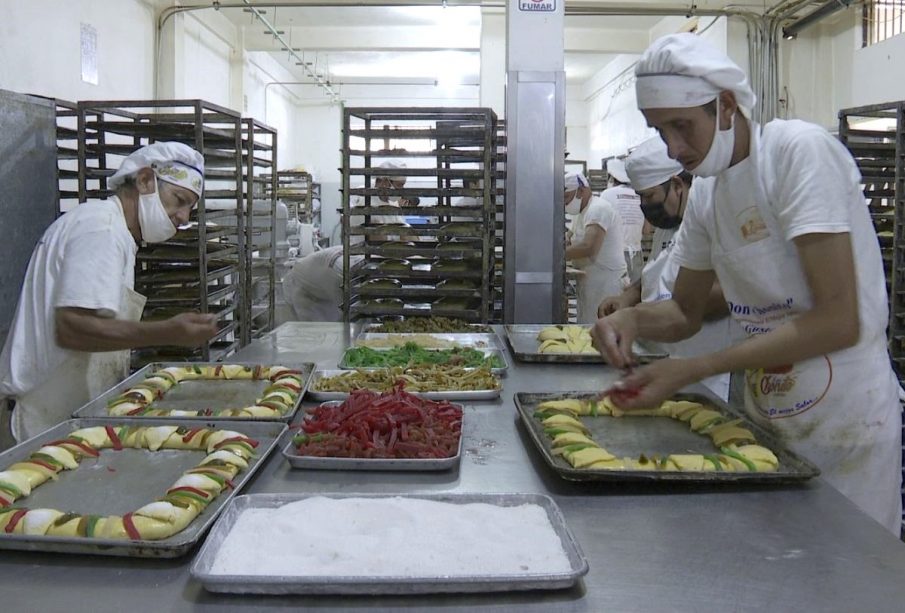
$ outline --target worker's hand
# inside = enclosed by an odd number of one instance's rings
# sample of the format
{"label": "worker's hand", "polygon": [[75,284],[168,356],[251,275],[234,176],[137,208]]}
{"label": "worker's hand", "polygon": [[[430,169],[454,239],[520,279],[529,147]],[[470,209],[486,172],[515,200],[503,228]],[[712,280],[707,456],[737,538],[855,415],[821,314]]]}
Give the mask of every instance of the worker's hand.
{"label": "worker's hand", "polygon": [[177,315],[167,320],[173,335],[173,344],[188,347],[198,347],[214,336],[219,330],[217,323],[218,318],[217,314],[203,314],[192,312],[185,312]]}
{"label": "worker's hand", "polygon": [[611,401],[618,407],[627,411],[657,407],[665,400],[669,398],[682,388],[699,380],[700,375],[694,361],[689,359],[668,359],[656,360],[648,365],[633,370],[614,385],[616,391],[610,395]]}
{"label": "worker's hand", "polygon": [[622,309],[628,308],[633,305],[629,304],[624,294],[621,294],[605,298],[598,307],[597,312],[597,317],[602,318],[612,314]]}
{"label": "worker's hand", "polygon": [[632,345],[637,335],[637,329],[634,310],[629,308],[620,310],[604,318],[598,320],[591,329],[591,334],[594,347],[598,350],[608,363],[617,368],[627,368],[635,364],[635,359],[632,353]]}

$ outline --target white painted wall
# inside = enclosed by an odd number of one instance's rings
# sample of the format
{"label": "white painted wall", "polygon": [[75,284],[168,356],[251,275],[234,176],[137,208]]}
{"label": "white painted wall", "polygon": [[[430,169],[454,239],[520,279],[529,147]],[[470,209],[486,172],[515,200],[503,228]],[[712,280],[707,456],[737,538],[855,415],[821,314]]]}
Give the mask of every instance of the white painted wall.
{"label": "white painted wall", "polygon": [[[127,99],[144,99],[153,97],[153,58],[155,23],[153,9],[143,0],[121,0],[101,2],[90,0],[0,0],[0,84],[0,88],[14,91],[70,100]],[[98,85],[92,85],[81,81],[80,28],[81,23],[91,24],[97,32]]]}

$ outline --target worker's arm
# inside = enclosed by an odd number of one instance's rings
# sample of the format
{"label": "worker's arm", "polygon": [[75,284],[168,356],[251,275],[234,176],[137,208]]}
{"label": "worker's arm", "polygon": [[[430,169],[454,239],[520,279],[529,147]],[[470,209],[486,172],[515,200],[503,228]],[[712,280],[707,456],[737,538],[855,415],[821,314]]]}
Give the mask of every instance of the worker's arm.
{"label": "worker's arm", "polygon": [[93,310],[71,307],[60,307],[55,309],[55,331],[57,345],[65,349],[89,352],[115,351],[140,347],[170,345],[192,347],[199,346],[217,333],[216,314],[183,313],[166,320],[151,322],[137,322],[100,317]]}
{"label": "worker's arm", "polygon": [[729,315],[729,310],[718,279],[715,279],[708,295],[703,316],[704,321],[713,321],[721,319]]}
{"label": "worker's arm", "polygon": [[622,309],[629,308],[641,302],[641,283],[640,279],[624,289],[622,293],[617,296],[613,296],[605,298],[598,307],[597,315],[599,319]]}
{"label": "worker's arm", "polygon": [[637,370],[623,380],[623,385],[640,388],[641,392],[638,397],[626,403],[627,407],[647,406],[661,401],[685,385],[716,374],[745,369],[770,368],[794,363],[847,348],[859,342],[860,325],[854,262],[849,233],[803,235],[793,239],[812,299],[812,308],[769,332],[755,336],[724,350],[692,358],[664,360]]}
{"label": "worker's arm", "polygon": [[581,242],[576,244],[571,244],[566,247],[565,256],[566,260],[591,259],[595,257],[599,251],[602,245],[606,235],[606,230],[602,227],[596,224],[592,224],[587,226],[585,234]]}

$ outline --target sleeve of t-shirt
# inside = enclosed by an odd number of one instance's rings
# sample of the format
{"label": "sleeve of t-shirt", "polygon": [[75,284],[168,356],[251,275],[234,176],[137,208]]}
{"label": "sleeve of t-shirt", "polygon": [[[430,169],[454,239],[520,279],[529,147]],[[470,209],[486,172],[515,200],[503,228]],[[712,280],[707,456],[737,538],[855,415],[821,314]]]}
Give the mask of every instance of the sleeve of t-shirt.
{"label": "sleeve of t-shirt", "polygon": [[601,201],[594,206],[590,206],[586,212],[584,218],[584,226],[587,227],[594,225],[598,226],[608,232],[613,226],[617,218],[618,213],[612,205],[605,201]]}
{"label": "sleeve of t-shirt", "polygon": [[855,191],[860,191],[858,170],[846,149],[825,130],[818,126],[796,122],[782,127],[769,145],[764,147],[764,155],[769,157],[769,165],[776,177],[770,182],[770,171],[765,174],[768,187],[772,184],[774,188],[770,195],[770,203],[775,208],[784,239],[789,240],[801,235],[815,233],[838,233],[851,231],[851,203]]}
{"label": "sleeve of t-shirt", "polygon": [[691,189],[682,222],[676,235],[675,242],[670,254],[671,258],[681,266],[691,270],[702,271],[713,269],[711,254],[711,238],[706,219],[713,216],[710,210],[710,200],[712,196],[712,185],[709,181],[707,187],[700,183],[701,179],[695,179]]}
{"label": "sleeve of t-shirt", "polygon": [[54,301],[54,308],[73,307],[96,310],[101,317],[114,317],[120,312],[123,289],[123,273],[129,259],[122,242],[117,240],[111,232],[101,229],[80,234],[72,239],[65,247],[58,288]]}

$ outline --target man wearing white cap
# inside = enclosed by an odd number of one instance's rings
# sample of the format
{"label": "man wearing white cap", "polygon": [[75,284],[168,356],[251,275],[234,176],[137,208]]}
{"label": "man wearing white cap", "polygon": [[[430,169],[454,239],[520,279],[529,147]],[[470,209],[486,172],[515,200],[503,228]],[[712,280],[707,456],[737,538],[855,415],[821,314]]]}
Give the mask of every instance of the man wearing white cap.
{"label": "man wearing white cap", "polygon": [[695,358],[666,360],[634,371],[621,382],[641,391],[625,408],[652,405],[689,383],[717,373],[742,369],[747,370],[746,407],[748,414],[820,467],[824,478],[896,535],[900,533],[901,417],[898,386],[887,355],[885,330],[888,319],[887,294],[879,247],[860,186],[859,171],[847,150],[821,127],[799,121],[773,120],[762,129],[749,118],[755,99],[743,71],[719,51],[692,34],[660,38],[644,53],[635,70],[638,107],[668,145],[669,154],[694,175],[716,177],[686,213],[673,255],[681,267],[671,300],[621,310],[599,321],[593,330],[597,344],[616,367],[631,362],[631,341],[637,337],[669,341],[685,338],[699,330],[709,289],[718,277],[731,312],[749,338],[723,351]]}
{"label": "man wearing white cap", "polygon": [[571,228],[571,239],[566,246],[565,257],[585,273],[578,281],[578,323],[592,324],[596,319],[597,307],[604,298],[620,292],[625,285],[626,269],[623,246],[622,226],[618,211],[611,203],[594,196],[587,180],[581,173],[568,172],[564,180],[564,200],[566,213],[574,216]]}
{"label": "man wearing white cap", "polygon": [[614,205],[619,213],[623,229],[623,244],[629,280],[634,284],[640,277],[643,266],[641,244],[645,218],[641,212],[640,199],[633,188],[628,185],[629,181],[623,160],[614,157],[606,162],[607,172],[612,182],[612,186],[600,193],[600,198],[608,201]]}
{"label": "man wearing white cap", "polygon": [[110,199],[86,201],[58,219],[47,228],[31,257],[15,315],[0,358],[0,397],[15,398],[11,429],[17,441],[28,439],[68,418],[75,409],[121,380],[128,372],[130,348],[159,345],[198,346],[218,332],[214,316],[187,312],[161,322],[139,322],[145,299],[133,290],[135,258],[138,241],[161,242],[173,237],[179,225],[186,223],[203,190],[203,157],[185,144],[162,142],[143,147],[127,157],[108,183],[116,192]]}
{"label": "man wearing white cap", "polygon": [[[665,144],[658,136],[644,142],[632,151],[624,164],[626,174],[639,197],[644,218],[655,228],[650,257],[642,272],[639,280],[628,287],[619,295],[608,298],[599,306],[598,315],[602,317],[643,302],[653,302],[670,299],[680,266],[670,255],[675,243],[675,237],[684,214],[697,191],[713,180],[702,178],[692,182],[692,176],[677,162],[668,157]],[[723,349],[733,341],[742,338],[741,330],[728,315],[728,310],[718,282],[714,282],[708,299],[701,330],[689,338],[673,343],[648,343],[675,357],[691,357]],[[701,382],[724,400],[728,400],[730,379],[729,373],[721,373],[705,379]]]}

